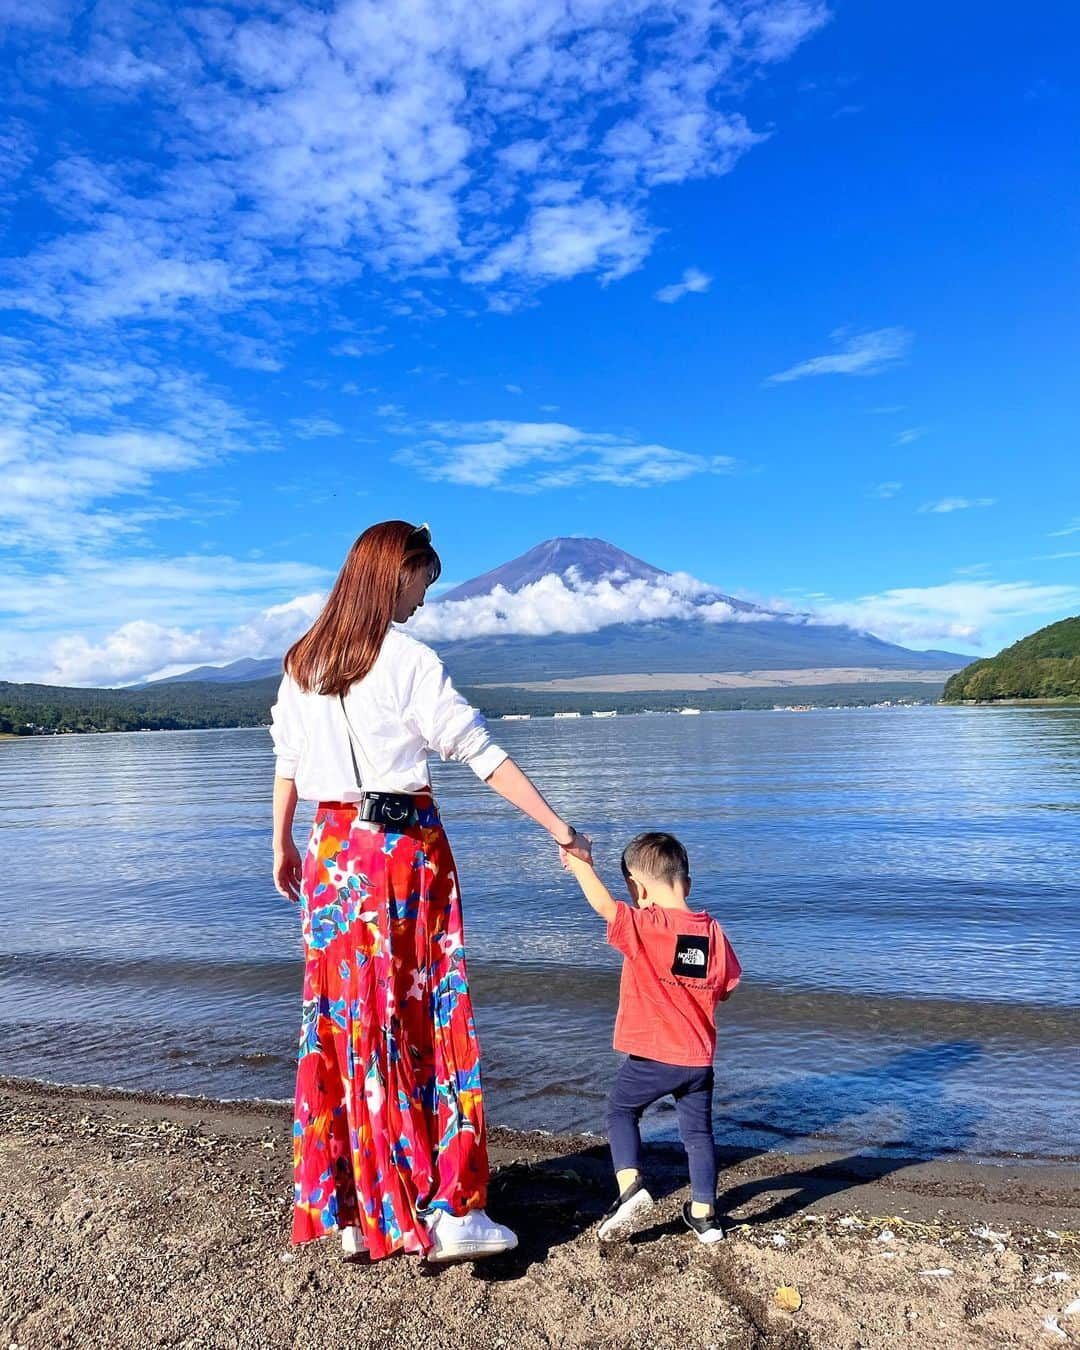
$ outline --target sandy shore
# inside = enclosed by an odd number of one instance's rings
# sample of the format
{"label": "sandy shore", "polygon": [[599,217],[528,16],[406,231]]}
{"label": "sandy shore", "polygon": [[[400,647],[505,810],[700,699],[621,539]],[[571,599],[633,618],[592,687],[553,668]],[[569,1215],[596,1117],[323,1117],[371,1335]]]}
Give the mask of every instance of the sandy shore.
{"label": "sandy shore", "polygon": [[844,684],[909,683],[944,684],[952,670],[896,670],[876,668],[815,668],[811,669],[785,669],[687,674],[615,674],[479,685],[478,688],[509,688],[539,692],[587,693],[670,692],[697,692],[720,689],[741,689],[803,687]]}
{"label": "sandy shore", "polygon": [[[1073,1169],[1028,1165],[902,1164],[857,1158],[727,1155],[720,1185],[737,1226],[722,1247],[703,1249],[675,1222],[684,1193],[682,1161],[674,1149],[654,1152],[652,1176],[660,1202],[644,1229],[624,1243],[600,1245],[594,1228],[612,1187],[603,1148],[586,1140],[494,1131],[491,1212],[520,1231],[520,1250],[496,1261],[431,1270],[408,1258],[347,1266],[332,1241],[293,1251],[288,1244],[290,1173],[289,1113],[285,1108],[64,1089],[0,1080],[0,1143],[4,1161],[0,1214],[0,1320],[3,1346],[402,1347],[439,1350],[443,1347],[780,1347],[784,1350],[868,1350],[905,1345],[946,1348],[1080,1344],[1080,1314],[1063,1310],[1080,1297],[1080,1180]],[[797,1288],[802,1307],[791,1313],[777,1305],[776,1290]]]}

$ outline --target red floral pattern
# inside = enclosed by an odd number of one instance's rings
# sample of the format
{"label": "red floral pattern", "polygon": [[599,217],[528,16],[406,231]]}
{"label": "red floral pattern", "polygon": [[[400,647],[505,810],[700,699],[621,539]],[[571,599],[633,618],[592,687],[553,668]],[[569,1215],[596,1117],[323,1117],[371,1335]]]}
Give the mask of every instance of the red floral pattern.
{"label": "red floral pattern", "polygon": [[295,1198],[293,1240],[302,1243],[344,1226],[359,1225],[373,1259],[401,1250],[422,1254],[431,1245],[421,1215],[438,1207],[458,1216],[485,1203],[488,1167],[478,1045],[468,987],[459,889],[453,856],[431,797],[419,796],[420,824],[398,834],[357,820],[355,807],[318,807],[304,866],[302,908],[306,959],[294,1129]]}

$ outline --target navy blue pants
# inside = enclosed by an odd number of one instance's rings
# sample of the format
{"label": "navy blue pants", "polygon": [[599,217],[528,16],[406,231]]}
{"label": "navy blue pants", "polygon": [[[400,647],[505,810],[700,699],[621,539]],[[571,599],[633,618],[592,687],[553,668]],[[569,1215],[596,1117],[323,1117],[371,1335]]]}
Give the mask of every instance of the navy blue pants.
{"label": "navy blue pants", "polygon": [[714,1080],[713,1068],[675,1066],[630,1055],[619,1070],[608,1098],[608,1135],[613,1164],[616,1171],[633,1168],[640,1170],[641,1139],[639,1121],[646,1108],[667,1095],[674,1097],[680,1136],[688,1156],[692,1200],[712,1206],[715,1199],[717,1173],[711,1109]]}

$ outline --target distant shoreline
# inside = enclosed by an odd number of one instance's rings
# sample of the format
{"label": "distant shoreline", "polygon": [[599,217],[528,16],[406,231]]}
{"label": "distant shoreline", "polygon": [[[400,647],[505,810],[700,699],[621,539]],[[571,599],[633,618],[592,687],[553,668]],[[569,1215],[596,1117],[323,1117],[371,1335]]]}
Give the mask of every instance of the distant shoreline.
{"label": "distant shoreline", "polygon": [[479,689],[514,689],[532,692],[591,693],[685,692],[689,693],[713,690],[810,688],[825,685],[847,685],[944,684],[951,670],[897,670],[867,667],[838,667],[829,668],[750,669],[737,671],[690,673],[648,673],[606,674],[532,681],[505,681],[475,685]]}
{"label": "distant shoreline", "polygon": [[[765,672],[726,672],[689,678],[713,682],[688,689],[684,677],[646,676],[586,677],[579,681],[548,681],[519,685],[461,686],[461,692],[491,720],[561,720],[560,715],[591,718],[594,713],[622,716],[677,714],[685,709],[703,713],[785,711],[864,711],[876,708],[957,708],[1066,709],[1080,707],[1080,698],[1071,696],[1041,699],[946,700],[937,695],[926,671],[921,673],[922,683],[914,678],[879,683],[857,680],[827,683],[828,671],[798,672],[821,679],[821,684],[756,684],[748,677]],[[195,720],[188,725],[97,726],[35,725],[24,732],[0,731],[0,743],[75,736],[150,734],[155,732],[266,729],[269,724],[269,706],[241,720],[224,722]],[[642,689],[636,682],[647,679],[656,683]],[[627,688],[610,687],[625,680]],[[160,719],[169,723],[177,720],[166,715]]]}
{"label": "distant shoreline", "polygon": [[[0,733],[0,741],[22,742],[34,740],[170,734],[185,734],[215,731],[250,730],[270,730],[268,722],[179,727],[149,727],[118,729],[42,729],[22,734]],[[934,699],[919,701],[909,698],[893,699],[877,703],[793,703],[759,704],[751,706],[716,706],[689,709],[701,713],[755,713],[779,711],[867,711],[878,709],[952,707]],[[562,721],[567,714],[548,709],[523,712],[485,712],[488,721]],[[640,716],[677,716],[683,709],[675,708],[624,707],[602,712],[601,716],[635,717]],[[583,720],[593,720],[593,709],[575,710],[572,715]],[[791,689],[780,689],[776,691],[778,697],[799,692]]]}
{"label": "distant shoreline", "polygon": [[941,705],[949,707],[1080,707],[1080,696],[1068,695],[1035,699],[1013,698],[982,700],[941,700]]}

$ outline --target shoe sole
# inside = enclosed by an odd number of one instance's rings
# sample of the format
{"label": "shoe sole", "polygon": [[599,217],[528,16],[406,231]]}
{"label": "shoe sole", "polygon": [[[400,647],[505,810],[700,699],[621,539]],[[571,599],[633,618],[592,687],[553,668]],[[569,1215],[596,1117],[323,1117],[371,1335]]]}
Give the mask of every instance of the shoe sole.
{"label": "shoe sole", "polygon": [[722,1225],[714,1229],[707,1230],[703,1233],[693,1226],[685,1211],[682,1216],[684,1225],[702,1245],[715,1245],[725,1241],[727,1234]]}
{"label": "shoe sole", "polygon": [[632,1229],[636,1220],[645,1213],[652,1209],[655,1203],[648,1191],[639,1191],[615,1216],[602,1222],[597,1231],[598,1238],[602,1240],[624,1234]]}
{"label": "shoe sole", "polygon": [[499,1241],[490,1243],[474,1242],[463,1243],[437,1252],[433,1250],[427,1253],[425,1259],[432,1264],[440,1264],[464,1260],[476,1260],[494,1256],[515,1250],[519,1244],[516,1236],[513,1241]]}

